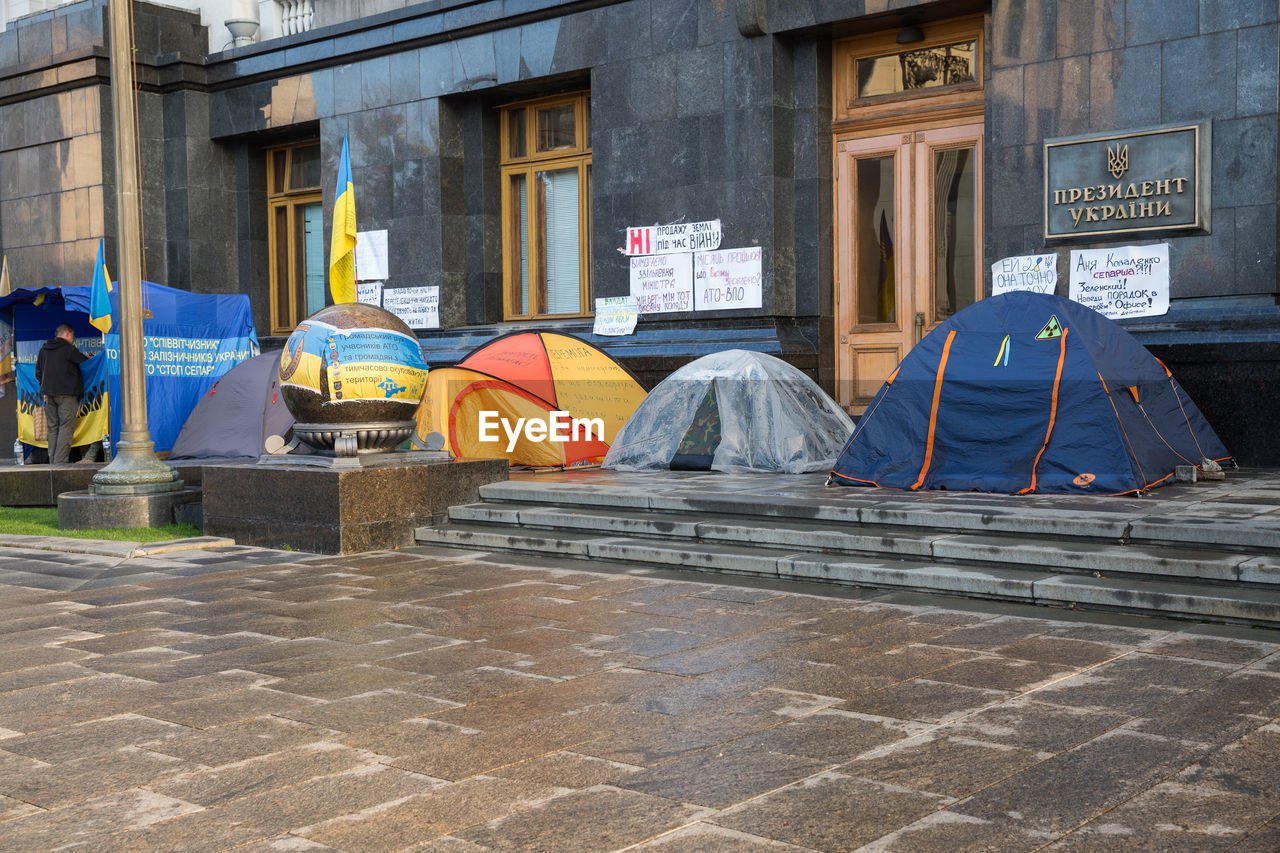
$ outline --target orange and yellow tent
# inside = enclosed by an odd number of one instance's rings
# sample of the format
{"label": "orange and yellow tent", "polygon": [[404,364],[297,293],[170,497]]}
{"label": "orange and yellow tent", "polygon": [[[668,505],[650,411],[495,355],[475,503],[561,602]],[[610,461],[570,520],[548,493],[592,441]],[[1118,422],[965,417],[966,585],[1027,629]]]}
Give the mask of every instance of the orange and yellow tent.
{"label": "orange and yellow tent", "polygon": [[435,369],[428,374],[426,393],[416,415],[419,436],[437,432],[445,438],[445,448],[455,457],[508,458],[512,464],[536,467],[567,467],[600,463],[615,435],[644,399],[646,392],[629,371],[590,343],[572,335],[550,332],[519,332],[503,336],[475,350],[454,367]]}

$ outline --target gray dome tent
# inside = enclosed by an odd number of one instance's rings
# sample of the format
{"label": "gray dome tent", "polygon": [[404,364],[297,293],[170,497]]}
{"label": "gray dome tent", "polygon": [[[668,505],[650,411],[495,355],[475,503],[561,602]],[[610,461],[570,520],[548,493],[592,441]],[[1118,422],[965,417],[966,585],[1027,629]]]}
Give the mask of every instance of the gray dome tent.
{"label": "gray dome tent", "polygon": [[196,405],[174,443],[168,459],[213,458],[258,458],[265,453],[264,442],[271,435],[285,435],[295,422],[279,392],[278,374],[281,351],[258,355],[240,363],[224,374]]}
{"label": "gray dome tent", "polygon": [[653,389],[617,435],[601,467],[622,471],[657,470],[715,470],[727,472],[799,473],[829,469],[853,431],[853,421],[810,378],[784,361],[759,352],[732,350],[705,356],[677,370]]}

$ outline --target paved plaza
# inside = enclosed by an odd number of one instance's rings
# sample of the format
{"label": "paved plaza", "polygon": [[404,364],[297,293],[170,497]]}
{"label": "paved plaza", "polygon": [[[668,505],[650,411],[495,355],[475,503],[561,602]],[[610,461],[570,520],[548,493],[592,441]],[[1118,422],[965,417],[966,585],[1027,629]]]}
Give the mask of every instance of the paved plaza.
{"label": "paved plaza", "polygon": [[818,585],[647,570],[594,571],[593,563],[425,548],[335,558],[205,543],[96,554],[36,549],[10,537],[0,551],[0,847],[7,851],[382,851],[1193,850],[1276,851],[1280,843],[1280,633]]}

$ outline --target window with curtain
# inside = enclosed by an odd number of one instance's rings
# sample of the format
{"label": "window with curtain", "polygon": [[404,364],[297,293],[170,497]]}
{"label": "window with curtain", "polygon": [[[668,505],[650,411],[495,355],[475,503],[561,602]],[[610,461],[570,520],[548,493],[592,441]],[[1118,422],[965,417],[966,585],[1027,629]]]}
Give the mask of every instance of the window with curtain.
{"label": "window with curtain", "polygon": [[322,194],[319,141],[267,149],[269,242],[271,298],[271,334],[289,334],[298,323],[325,305],[325,273]]}
{"label": "window with curtain", "polygon": [[589,93],[562,96],[501,107],[503,204],[504,316],[509,320],[559,316],[578,316],[590,313],[590,177],[591,173]]}

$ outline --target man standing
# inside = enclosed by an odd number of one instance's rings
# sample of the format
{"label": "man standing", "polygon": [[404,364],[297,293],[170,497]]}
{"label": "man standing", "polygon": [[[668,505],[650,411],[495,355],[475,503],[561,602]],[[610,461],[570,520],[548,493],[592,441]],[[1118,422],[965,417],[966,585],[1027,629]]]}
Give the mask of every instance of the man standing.
{"label": "man standing", "polygon": [[83,393],[83,381],[79,365],[88,358],[74,346],[75,336],[73,328],[64,322],[55,329],[55,335],[42,346],[37,358],[35,374],[45,401],[49,459],[51,463],[68,463],[80,400]]}

